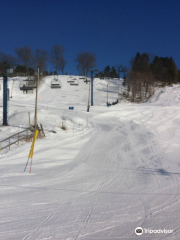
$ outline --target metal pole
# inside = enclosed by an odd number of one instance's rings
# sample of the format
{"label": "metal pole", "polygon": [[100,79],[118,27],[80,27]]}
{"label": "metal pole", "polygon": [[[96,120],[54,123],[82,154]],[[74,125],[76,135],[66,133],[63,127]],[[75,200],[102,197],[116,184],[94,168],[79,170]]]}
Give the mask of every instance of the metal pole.
{"label": "metal pole", "polygon": [[91,106],[93,106],[93,71],[91,71]]}
{"label": "metal pole", "polygon": [[29,157],[25,167],[24,171],[25,173],[28,163],[29,159]]}
{"label": "metal pole", "polygon": [[87,112],[89,112],[90,104],[90,81],[89,84],[89,90],[88,101]]}
{"label": "metal pole", "polygon": [[8,92],[7,94],[8,89],[8,85],[7,76],[3,76],[3,125],[6,125],[7,127],[8,123]]}
{"label": "metal pole", "polygon": [[38,70],[38,77],[36,85],[36,95],[35,108],[35,132],[37,128],[37,106],[38,98],[38,94],[39,80],[39,67]]}
{"label": "metal pole", "polygon": [[107,85],[107,107],[109,105],[108,102],[108,88],[109,82]]}
{"label": "metal pole", "polygon": [[108,105],[108,83],[107,85],[107,107]]}
{"label": "metal pole", "polygon": [[30,174],[31,172],[32,164],[32,160],[33,160],[31,157],[31,161],[30,170]]}

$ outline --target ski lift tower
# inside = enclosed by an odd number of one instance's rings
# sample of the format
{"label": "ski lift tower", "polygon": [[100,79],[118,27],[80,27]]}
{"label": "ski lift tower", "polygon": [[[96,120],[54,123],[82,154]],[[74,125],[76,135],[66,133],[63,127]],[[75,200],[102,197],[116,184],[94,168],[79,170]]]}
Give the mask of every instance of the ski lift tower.
{"label": "ski lift tower", "polygon": [[[8,75],[12,76],[11,75],[13,72],[13,68],[9,68],[11,69],[7,69],[7,71],[5,75],[3,71],[3,74],[0,74],[0,77],[3,77],[3,124],[4,126],[8,126],[8,103],[9,97],[10,93],[9,95],[8,82],[8,77],[7,79]],[[18,65],[16,64],[11,64],[14,65]]]}
{"label": "ski lift tower", "polygon": [[98,72],[100,70],[96,69],[94,70],[90,70],[91,74],[91,106],[93,106],[93,74],[94,72]]}
{"label": "ski lift tower", "polygon": [[3,77],[3,124],[4,126],[8,126],[8,97],[9,99],[8,94],[8,83],[7,76],[5,75],[0,75],[0,77]]}

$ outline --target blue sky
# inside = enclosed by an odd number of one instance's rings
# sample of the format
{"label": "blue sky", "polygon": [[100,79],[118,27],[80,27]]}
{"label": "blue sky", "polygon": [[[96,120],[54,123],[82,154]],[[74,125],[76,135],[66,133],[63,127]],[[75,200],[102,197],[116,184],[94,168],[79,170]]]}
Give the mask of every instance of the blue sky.
{"label": "blue sky", "polygon": [[[0,0],[0,51],[9,54],[15,55],[14,50],[15,47],[22,47],[25,45],[31,46],[32,50],[39,49],[44,49],[49,51],[54,44],[61,44],[65,49],[65,57],[67,64],[65,71],[69,74],[77,74],[75,59],[76,55],[80,52],[88,51],[96,53],[97,63],[97,68],[102,71],[107,65],[114,66],[120,64],[129,67],[130,59],[135,56],[138,51],[141,53],[146,52],[152,53],[159,56],[166,57],[172,56],[178,68],[180,68],[180,52],[179,48],[180,44],[180,0]],[[49,70],[54,70],[51,65]]]}

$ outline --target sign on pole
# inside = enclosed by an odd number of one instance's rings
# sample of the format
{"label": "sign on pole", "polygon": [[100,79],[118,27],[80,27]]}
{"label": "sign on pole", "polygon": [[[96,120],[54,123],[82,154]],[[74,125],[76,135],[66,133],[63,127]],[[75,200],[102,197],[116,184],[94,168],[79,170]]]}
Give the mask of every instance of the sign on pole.
{"label": "sign on pole", "polygon": [[13,68],[9,68],[11,69],[7,69],[7,73],[10,73],[8,74],[13,73]]}

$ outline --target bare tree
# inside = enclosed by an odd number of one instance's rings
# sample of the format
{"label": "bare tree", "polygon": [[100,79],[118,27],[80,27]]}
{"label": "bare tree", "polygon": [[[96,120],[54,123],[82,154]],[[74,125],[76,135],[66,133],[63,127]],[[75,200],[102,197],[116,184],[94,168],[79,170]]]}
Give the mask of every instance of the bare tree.
{"label": "bare tree", "polygon": [[15,64],[17,61],[15,57],[9,54],[9,55],[6,54],[2,52],[0,52],[0,72],[4,74],[6,73],[8,68],[14,68]]}
{"label": "bare tree", "polygon": [[7,62],[7,55],[5,53],[1,52],[0,53],[0,64],[4,63],[2,62]]}
{"label": "bare tree", "polygon": [[9,54],[8,56],[7,54],[7,62],[9,66],[13,68],[16,64],[17,62],[17,58]]}
{"label": "bare tree", "polygon": [[33,60],[34,60],[34,62],[36,66],[37,67],[38,67],[40,72],[42,72],[46,70],[46,64],[48,55],[46,50],[40,49],[36,49]]}
{"label": "bare tree", "polygon": [[60,69],[62,72],[64,76],[64,70],[66,63],[65,58],[64,60],[64,56],[61,60]]}
{"label": "bare tree", "polygon": [[27,71],[27,76],[28,74],[28,66],[32,60],[33,53],[29,46],[25,46],[21,48],[15,48],[15,50],[14,50],[21,62],[23,62],[26,67]]}
{"label": "bare tree", "polygon": [[146,101],[148,97],[152,96],[153,92],[153,88],[155,80],[155,78],[151,71],[146,72],[142,72],[136,71],[131,70],[128,75],[128,80],[127,78],[128,84],[128,92],[132,97],[132,101]]}
{"label": "bare tree", "polygon": [[86,76],[88,75],[88,71],[89,71],[94,67],[96,66],[96,58],[95,53],[87,52],[82,52],[84,53],[79,53],[76,58],[75,60],[78,64],[77,63],[77,68],[79,71],[80,75],[83,74],[81,75],[86,75]]}
{"label": "bare tree", "polygon": [[0,72],[1,74],[5,74],[8,68],[7,59],[7,55],[5,53],[1,52],[0,53]]}
{"label": "bare tree", "polygon": [[64,70],[66,63],[65,59],[64,58],[64,51],[65,51],[64,47],[63,47],[59,44],[55,44],[51,49],[51,51],[49,55],[49,59],[51,63],[55,68],[57,73],[58,73],[58,70],[61,70],[64,75]]}

